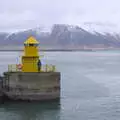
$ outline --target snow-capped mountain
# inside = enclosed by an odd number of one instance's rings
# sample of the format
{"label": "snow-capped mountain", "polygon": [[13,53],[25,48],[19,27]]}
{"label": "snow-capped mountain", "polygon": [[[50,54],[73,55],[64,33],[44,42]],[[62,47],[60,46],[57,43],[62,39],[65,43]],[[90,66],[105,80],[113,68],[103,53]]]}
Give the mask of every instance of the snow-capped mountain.
{"label": "snow-capped mountain", "polygon": [[[77,26],[72,25],[60,24],[56,24],[52,26],[52,28],[39,27],[27,30],[14,33],[0,33],[0,45],[22,45],[25,40],[30,36],[32,35],[38,40],[39,40],[41,45],[50,46],[54,47],[52,46],[77,47],[81,47],[85,46],[92,47],[120,47],[120,37],[119,32],[114,32],[116,31],[111,32],[112,30],[112,25],[111,27],[111,31],[107,29],[103,30],[99,29],[94,25],[94,27],[95,29],[89,28],[89,24],[85,24],[80,26],[82,27],[75,25]],[[103,26],[100,27],[100,24],[98,28],[103,28]]]}
{"label": "snow-capped mountain", "polygon": [[118,34],[120,34],[120,26],[119,26],[115,24],[106,22],[107,23],[95,22],[83,22],[85,23],[81,24],[81,27],[89,31],[89,32],[93,32],[93,34],[95,30],[96,31],[102,34],[104,34],[109,33],[113,35],[117,33]]}

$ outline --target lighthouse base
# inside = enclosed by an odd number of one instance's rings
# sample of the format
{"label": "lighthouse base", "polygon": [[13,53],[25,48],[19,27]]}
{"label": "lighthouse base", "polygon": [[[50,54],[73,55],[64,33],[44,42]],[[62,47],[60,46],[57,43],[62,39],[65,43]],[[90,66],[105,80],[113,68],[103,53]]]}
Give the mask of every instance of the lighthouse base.
{"label": "lighthouse base", "polygon": [[3,86],[3,90],[2,90],[6,97],[7,96],[9,99],[14,100],[23,100],[36,101],[40,101],[53,100],[60,99],[60,73],[58,72],[43,72],[33,73],[15,72],[5,72],[4,75]]}

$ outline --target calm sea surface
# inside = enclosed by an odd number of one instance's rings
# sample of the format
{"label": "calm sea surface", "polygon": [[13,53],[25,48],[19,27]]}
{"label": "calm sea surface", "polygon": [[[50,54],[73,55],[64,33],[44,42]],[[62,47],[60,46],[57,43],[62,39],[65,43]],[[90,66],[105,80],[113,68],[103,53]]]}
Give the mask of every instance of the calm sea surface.
{"label": "calm sea surface", "polygon": [[[120,51],[114,52],[45,52],[40,54],[45,55],[42,59],[42,63],[44,64],[48,63],[56,65],[58,70],[61,71],[61,98],[60,103],[55,102],[49,103],[8,103],[0,105],[0,120],[120,120]],[[3,71],[7,70],[7,64],[19,63],[19,56],[22,54],[19,52],[0,52],[0,73],[2,74]]]}

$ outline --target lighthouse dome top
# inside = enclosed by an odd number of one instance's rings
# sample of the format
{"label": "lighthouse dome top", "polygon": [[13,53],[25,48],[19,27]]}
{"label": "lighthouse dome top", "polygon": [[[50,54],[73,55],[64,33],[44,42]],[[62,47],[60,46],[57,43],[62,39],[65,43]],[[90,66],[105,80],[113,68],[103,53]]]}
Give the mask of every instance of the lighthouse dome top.
{"label": "lighthouse dome top", "polygon": [[39,44],[39,42],[32,36],[31,36],[23,43],[26,44]]}

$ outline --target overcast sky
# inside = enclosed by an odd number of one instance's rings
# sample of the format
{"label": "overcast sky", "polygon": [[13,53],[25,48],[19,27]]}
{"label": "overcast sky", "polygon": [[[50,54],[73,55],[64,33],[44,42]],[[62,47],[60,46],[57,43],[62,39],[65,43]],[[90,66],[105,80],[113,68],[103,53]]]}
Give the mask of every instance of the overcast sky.
{"label": "overcast sky", "polygon": [[114,29],[119,30],[120,22],[120,0],[0,0],[0,31],[12,31],[26,29],[33,28],[44,25],[47,26],[51,26],[52,24],[59,23],[71,24],[76,25],[93,27],[89,25],[94,25],[98,27],[104,27],[108,28],[109,27]]}

